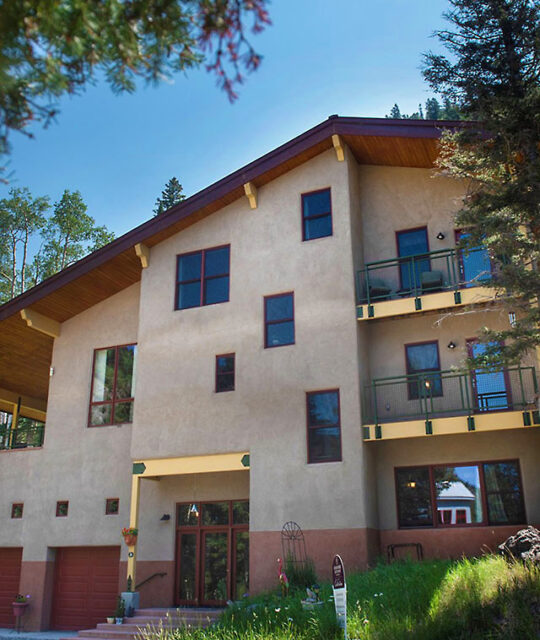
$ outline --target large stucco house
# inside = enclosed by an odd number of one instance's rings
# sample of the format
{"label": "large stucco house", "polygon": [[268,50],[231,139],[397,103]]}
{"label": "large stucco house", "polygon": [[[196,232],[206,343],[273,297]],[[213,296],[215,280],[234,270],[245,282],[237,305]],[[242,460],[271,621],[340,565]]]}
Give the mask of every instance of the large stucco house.
{"label": "large stucco house", "polygon": [[[504,372],[459,371],[465,353],[483,348],[474,340],[482,326],[503,327],[513,320],[498,308],[485,281],[491,267],[486,251],[457,252],[453,216],[467,185],[433,174],[441,123],[333,117],[152,219],[0,308],[0,627],[12,624],[10,600],[17,591],[32,595],[25,629],[85,629],[106,616],[130,574],[145,606],[214,605],[276,585],[276,559],[282,554],[281,530],[285,522],[298,522],[321,580],[329,576],[333,554],[340,553],[347,569],[364,568],[391,545],[420,542],[425,557],[454,557],[492,548],[525,524],[540,524],[540,418],[537,410],[536,355]],[[136,546],[126,547],[119,532],[128,524],[140,529]]]}

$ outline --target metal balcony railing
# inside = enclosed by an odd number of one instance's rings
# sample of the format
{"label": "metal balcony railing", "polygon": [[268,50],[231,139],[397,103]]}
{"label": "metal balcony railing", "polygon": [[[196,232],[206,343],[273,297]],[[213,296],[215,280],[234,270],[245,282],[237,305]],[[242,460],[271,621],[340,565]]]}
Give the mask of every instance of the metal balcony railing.
{"label": "metal balcony railing", "polygon": [[0,426],[0,450],[8,450],[32,447],[39,447],[43,445],[45,425],[41,424],[39,425],[25,426],[21,426],[14,428],[4,426]]}
{"label": "metal balcony railing", "polygon": [[485,249],[479,247],[474,249],[446,249],[408,256],[366,263],[363,269],[357,272],[357,296],[358,304],[371,304],[386,300],[420,296],[429,293],[444,291],[458,291],[463,288],[487,284],[492,276],[490,263]]}
{"label": "metal balcony railing", "polygon": [[433,418],[456,416],[471,416],[475,414],[499,411],[518,411],[534,408],[538,387],[535,368],[518,366],[498,371],[477,370],[473,371],[432,371],[410,375],[373,379],[370,385],[365,386],[364,409],[364,424],[376,424],[417,419],[429,420]]}

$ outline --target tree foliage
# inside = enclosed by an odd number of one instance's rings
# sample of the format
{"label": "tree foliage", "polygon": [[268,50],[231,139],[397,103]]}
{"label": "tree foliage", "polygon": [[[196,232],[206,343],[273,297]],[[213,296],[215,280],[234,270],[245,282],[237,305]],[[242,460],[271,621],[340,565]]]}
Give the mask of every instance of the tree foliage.
{"label": "tree foliage", "polygon": [[0,5],[0,152],[7,151],[7,137],[10,130],[26,132],[31,124],[37,122],[49,123],[58,112],[57,101],[63,95],[80,93],[88,83],[104,75],[114,92],[135,91],[137,78],[153,83],[172,77],[175,73],[191,69],[206,61],[208,70],[215,73],[219,84],[232,100],[236,97],[235,88],[242,80],[242,72],[256,69],[261,60],[246,37],[246,28],[257,34],[269,21],[265,0],[102,0],[96,3],[85,0],[4,0]]}
{"label": "tree foliage", "polygon": [[73,263],[88,253],[97,249],[114,239],[114,235],[103,226],[96,226],[94,219],[86,213],[87,208],[79,192],[65,190],[61,199],[54,205],[53,214],[47,217],[50,208],[49,199],[45,197],[34,198],[27,188],[10,190],[8,198],[0,200],[0,302],[5,302]]}
{"label": "tree foliage", "polygon": [[456,227],[469,229],[465,242],[468,246],[484,245],[488,249],[492,264],[491,285],[497,290],[497,298],[516,318],[506,329],[498,331],[485,327],[482,338],[489,346],[473,364],[497,366],[518,362],[526,352],[540,345],[539,271],[540,249],[540,4],[530,0],[449,0],[451,8],[445,15],[451,28],[435,33],[450,55],[425,54],[424,76],[437,93],[457,106],[467,119],[482,124],[469,126],[443,135],[439,166],[444,173],[466,181],[468,185],[467,195],[456,218]]}
{"label": "tree foliage", "polygon": [[167,183],[160,197],[156,199],[154,211],[155,216],[160,215],[176,204],[184,200],[186,196],[183,192],[183,188],[176,177],[172,177]]}
{"label": "tree foliage", "polygon": [[389,114],[386,115],[386,118],[399,119],[416,119],[439,120],[460,120],[463,116],[455,104],[448,99],[444,100],[442,106],[436,98],[433,97],[426,100],[424,109],[420,103],[418,106],[418,111],[408,114],[402,113],[397,103],[394,104]]}

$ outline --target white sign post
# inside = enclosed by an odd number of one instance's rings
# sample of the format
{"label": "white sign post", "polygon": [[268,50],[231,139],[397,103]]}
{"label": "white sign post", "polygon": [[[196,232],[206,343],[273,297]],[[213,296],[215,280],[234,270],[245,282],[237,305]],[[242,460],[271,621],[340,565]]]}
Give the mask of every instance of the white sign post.
{"label": "white sign post", "polygon": [[334,558],[332,566],[333,588],[334,601],[338,625],[344,630],[344,638],[347,640],[347,601],[345,577],[343,562],[340,556],[336,555]]}

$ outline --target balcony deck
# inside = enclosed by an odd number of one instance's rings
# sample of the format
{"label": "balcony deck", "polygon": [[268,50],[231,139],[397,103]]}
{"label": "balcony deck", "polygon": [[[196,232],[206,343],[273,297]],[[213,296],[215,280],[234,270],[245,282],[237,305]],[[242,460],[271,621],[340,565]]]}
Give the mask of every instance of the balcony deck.
{"label": "balcony deck", "polygon": [[440,371],[377,379],[365,388],[363,434],[365,440],[389,439],[461,433],[472,431],[485,431],[540,426],[540,413],[536,404],[539,391],[535,368],[518,366],[499,371]]}
{"label": "balcony deck", "polygon": [[367,263],[364,268],[357,273],[357,316],[359,320],[365,320],[420,313],[473,304],[487,303],[494,299],[495,290],[489,286],[492,275],[490,270],[486,269],[484,253],[482,249],[470,250],[466,255],[463,249],[453,248],[405,257]]}

